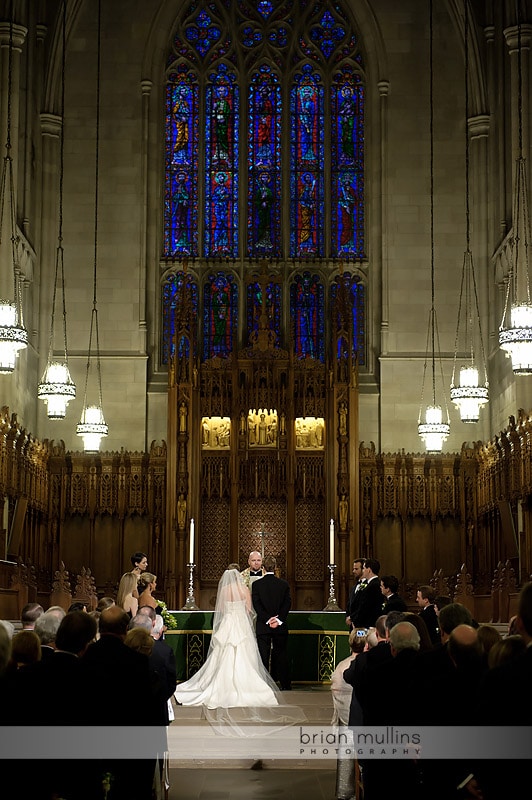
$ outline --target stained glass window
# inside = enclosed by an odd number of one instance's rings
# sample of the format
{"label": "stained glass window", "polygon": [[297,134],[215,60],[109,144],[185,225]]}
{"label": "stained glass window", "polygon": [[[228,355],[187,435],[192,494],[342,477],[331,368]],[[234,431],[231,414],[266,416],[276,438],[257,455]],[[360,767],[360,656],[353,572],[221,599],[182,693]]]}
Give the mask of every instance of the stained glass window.
{"label": "stained glass window", "polygon": [[[323,358],[326,345],[323,298],[327,269],[336,270],[338,259],[347,263],[366,259],[364,199],[364,127],[365,83],[364,64],[352,16],[342,0],[329,3],[324,0],[256,1],[196,0],[186,5],[176,23],[166,67],[165,174],[163,258],[194,258],[205,306],[204,326],[208,337],[202,351],[205,358],[229,353],[234,342],[247,342],[257,323],[258,286],[247,296],[241,331],[237,329],[236,285],[225,275],[225,285],[213,264],[239,260],[254,270],[258,259],[274,261],[292,259],[294,271],[300,274],[289,296],[298,357]],[[351,288],[359,365],[364,357],[364,284],[355,282]],[[282,289],[269,286],[273,303],[278,346],[288,346],[282,339]],[[305,260],[322,260],[318,276],[305,273]],[[295,321],[296,297],[304,303]],[[171,301],[165,286],[163,302]]]}
{"label": "stained glass window", "polygon": [[268,67],[264,67],[253,76],[249,97],[248,166],[249,201],[248,224],[248,249],[250,255],[277,257],[281,255],[280,229],[281,189],[281,89],[276,75]]}
{"label": "stained glass window", "polygon": [[198,127],[197,100],[197,87],[193,82],[191,74],[174,74],[167,85],[166,98],[166,158],[165,215],[165,251],[167,255],[197,255],[197,131]]}
{"label": "stained glass window", "polygon": [[[168,364],[170,356],[173,352],[175,344],[174,339],[176,328],[176,309],[183,297],[186,275],[183,271],[169,276],[163,284],[163,294],[162,298],[163,314],[162,340],[161,347],[161,364]],[[197,284],[189,279],[189,286],[194,318],[197,318],[198,308],[198,291]],[[178,355],[189,354],[188,338],[178,344]],[[186,348],[186,353],[179,353],[179,347]]]}
{"label": "stained glass window", "polygon": [[[344,272],[331,286],[331,296],[332,304],[334,308],[339,292],[339,288],[343,289],[346,312],[350,317],[350,328],[349,332],[352,343],[352,356],[356,359],[359,366],[363,366],[365,362],[365,287],[358,277],[352,275],[348,272]],[[348,343],[344,338],[338,336],[337,358],[346,358]],[[339,314],[336,320],[336,331],[341,330],[341,318]],[[339,287],[340,282],[344,285]]]}
{"label": "stained glass window", "polygon": [[293,327],[293,338],[296,358],[302,358],[310,357],[324,362],[325,358],[324,323],[324,288],[318,276],[306,271],[302,274],[296,276],[290,290],[290,310]]}
{"label": "stained glass window", "polygon": [[364,253],[364,205],[363,201],[364,189],[363,159],[364,155],[363,122],[364,91],[358,75],[348,68],[336,76],[331,99],[331,114],[334,125],[332,139],[333,148],[332,181],[333,203],[332,207],[333,255],[340,257],[362,258]]}
{"label": "stained glass window", "polygon": [[209,276],[204,289],[204,328],[203,332],[204,340],[203,355],[205,359],[216,357],[225,357],[231,353],[233,346],[233,340],[236,333],[238,314],[238,291],[232,275],[227,275],[221,271]]}
{"label": "stained glass window", "polygon": [[207,87],[206,98],[206,184],[205,255],[209,257],[223,256],[236,258],[238,254],[238,191],[239,187],[238,174],[239,132],[239,93],[233,74],[228,71],[226,65],[222,63],[216,72],[211,75],[211,84]]}
{"label": "stained glass window", "polygon": [[290,181],[291,207],[290,257],[324,256],[323,212],[324,192],[324,137],[323,88],[320,84],[320,76],[314,73],[309,65],[305,65],[302,71],[296,78],[296,83],[291,92],[291,176]]}

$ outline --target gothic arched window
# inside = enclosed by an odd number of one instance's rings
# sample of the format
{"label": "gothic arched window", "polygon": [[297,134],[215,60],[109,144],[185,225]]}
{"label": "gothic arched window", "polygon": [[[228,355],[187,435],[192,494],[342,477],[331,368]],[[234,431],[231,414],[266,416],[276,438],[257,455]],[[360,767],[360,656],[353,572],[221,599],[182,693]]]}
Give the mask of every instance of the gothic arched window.
{"label": "gothic arched window", "polygon": [[[172,274],[164,281],[162,289],[163,313],[163,321],[161,351],[161,364],[168,364],[170,356],[174,354],[176,328],[179,329],[181,320],[176,319],[176,309],[182,309],[184,305],[182,301],[186,287],[190,292],[190,301],[192,306],[193,318],[197,320],[198,312],[198,289],[197,284],[189,279],[184,271]],[[177,344],[178,356],[188,357],[190,336],[181,336]],[[188,326],[188,318],[183,323]]]}
{"label": "gothic arched window", "polygon": [[227,275],[221,271],[209,276],[204,288],[203,358],[225,357],[231,353],[236,332],[238,316],[238,290],[232,275]]}
{"label": "gothic arched window", "polygon": [[[275,261],[275,268],[290,259],[298,276],[292,286],[268,286],[269,323],[282,347],[282,325],[290,327],[297,358],[311,357],[322,361],[333,353],[334,323],[325,313],[324,286],[328,284],[327,270],[366,258],[364,198],[364,134],[365,76],[361,52],[351,17],[343,1],[271,0],[231,3],[220,0],[201,0],[185,6],[177,20],[166,68],[165,183],[163,259],[192,259],[201,279],[202,359],[226,355],[256,332],[260,287],[249,274],[258,260]],[[350,289],[353,302],[353,345],[357,350],[359,365],[364,362],[364,285],[357,280]],[[240,261],[242,287],[249,287],[238,331],[237,287],[229,272],[217,272],[224,261]],[[171,334],[170,289],[163,289],[164,336]],[[282,306],[281,298],[290,304],[290,318]],[[163,348],[162,363],[168,362],[168,345]]]}
{"label": "gothic arched window", "polygon": [[348,354],[349,340],[352,344],[352,350],[351,355],[361,367],[365,364],[365,287],[358,277],[343,271],[331,285],[331,295],[332,307],[337,309],[336,320],[336,357],[338,361],[347,358]]}
{"label": "gothic arched window", "polygon": [[324,287],[317,276],[305,271],[302,275],[296,275],[290,289],[290,311],[293,327],[293,339],[296,358],[304,358],[308,357],[325,362],[324,311]]}

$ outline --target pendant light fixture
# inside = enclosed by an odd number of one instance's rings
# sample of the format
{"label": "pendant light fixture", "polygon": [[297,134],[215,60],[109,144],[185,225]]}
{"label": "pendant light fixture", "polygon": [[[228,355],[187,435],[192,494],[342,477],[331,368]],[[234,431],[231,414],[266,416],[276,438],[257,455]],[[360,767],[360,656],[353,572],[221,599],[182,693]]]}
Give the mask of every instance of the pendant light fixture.
{"label": "pendant light fixture", "polygon": [[[23,324],[20,267],[18,259],[19,238],[17,230],[16,213],[15,186],[13,172],[13,159],[11,153],[11,129],[14,31],[14,2],[10,2],[9,44],[7,79],[7,108],[5,153],[0,188],[0,274],[11,272],[13,279],[13,299],[5,299],[11,292],[2,285],[0,289],[0,374],[10,374],[14,371],[19,352],[27,347],[28,336]],[[3,258],[4,244],[9,236],[10,248],[8,257]],[[10,270],[3,268],[9,260]]]}
{"label": "pendant light fixture", "polygon": [[[51,319],[47,363],[38,388],[38,397],[46,403],[48,419],[63,419],[66,415],[67,404],[76,396],[76,387],[72,380],[68,366],[66,312],[63,239],[62,231],[63,225],[63,186],[64,164],[64,127],[65,85],[66,29],[66,0],[62,2],[62,58],[61,81],[61,121],[59,188],[59,218],[58,241],[56,253],[54,282]],[[62,321],[63,347],[60,359],[54,359],[55,317],[58,286],[60,282],[62,305]]]}
{"label": "pendant light fixture", "polygon": [[[77,433],[83,440],[85,452],[99,452],[102,437],[108,435],[108,428],[104,418],[102,403],[102,389],[99,338],[97,300],[98,233],[99,189],[99,150],[100,128],[100,87],[101,57],[101,0],[98,1],[97,36],[97,73],[96,96],[96,135],[95,158],[95,201],[94,226],[93,300],[89,339],[83,407],[81,419],[77,426]],[[97,402],[88,406],[87,401],[91,380],[97,384]]]}
{"label": "pendant light fixture", "polygon": [[499,329],[499,343],[501,347],[511,359],[513,372],[517,375],[525,375],[532,374],[532,305],[530,295],[529,262],[530,224],[528,202],[527,171],[523,145],[523,110],[522,106],[523,90],[522,59],[522,26],[519,0],[516,0],[517,35],[517,73],[518,85],[517,100],[518,122],[518,155],[516,163],[513,209],[513,224],[511,242],[511,259],[503,317]]}
{"label": "pendant light fixture", "polygon": [[[435,272],[434,249],[434,140],[433,123],[434,119],[433,86],[434,81],[433,58],[433,2],[430,0],[430,37],[430,93],[430,225],[431,259],[430,269],[431,277],[431,307],[429,317],[426,351],[423,376],[421,402],[418,420],[418,431],[428,453],[438,453],[442,451],[443,443],[448,437],[450,430],[448,409],[445,402],[446,419],[444,422],[442,407],[436,403],[436,343],[438,347],[438,357],[441,371],[441,360],[439,354],[439,336],[437,324],[435,305]],[[432,388],[432,403],[426,406],[424,421],[421,423],[423,408],[426,376],[429,360],[431,366]],[[441,375],[443,394],[443,371]]]}
{"label": "pendant light fixture", "polygon": [[[459,409],[461,421],[468,423],[478,423],[481,408],[488,400],[488,387],[486,361],[482,335],[479,307],[473,260],[470,244],[469,132],[468,128],[469,118],[469,0],[464,0],[465,95],[465,195],[466,221],[466,248],[464,252],[452,376],[450,391],[451,400]],[[459,386],[455,385],[456,372],[459,361],[463,361],[459,369]],[[459,349],[468,354],[463,360],[458,354]],[[482,372],[483,385],[479,385],[479,376]]]}

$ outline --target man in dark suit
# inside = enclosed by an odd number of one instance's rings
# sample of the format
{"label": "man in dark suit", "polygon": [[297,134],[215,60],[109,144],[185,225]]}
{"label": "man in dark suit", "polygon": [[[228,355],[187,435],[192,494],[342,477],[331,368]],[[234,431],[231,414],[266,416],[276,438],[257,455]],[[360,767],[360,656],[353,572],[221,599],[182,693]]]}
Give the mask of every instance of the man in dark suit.
{"label": "man in dark suit", "polygon": [[420,609],[419,613],[426,625],[433,645],[439,645],[441,641],[440,631],[438,617],[434,605],[434,601],[436,594],[434,589],[429,585],[422,585],[418,587],[416,595],[416,601]]}
{"label": "man in dark suit", "polygon": [[268,670],[271,656],[271,673],[274,680],[279,681],[282,690],[291,690],[290,670],[287,651],[288,635],[287,619],[291,604],[291,598],[289,584],[275,575],[276,561],[273,556],[266,556],[264,560],[264,566],[266,573],[263,578],[252,583],[252,602],[257,615],[256,626],[257,644],[264,665]]}
{"label": "man in dark suit", "polygon": [[[167,701],[171,698],[176,688],[177,682],[177,669],[175,655],[173,650],[163,638],[164,621],[161,615],[157,615],[152,628],[151,634],[154,640],[154,646],[150,657],[150,661],[156,673],[159,677],[163,691]],[[171,721],[167,717],[167,724]]]}
{"label": "man in dark suit", "polygon": [[357,628],[365,628],[374,627],[377,619],[382,613],[382,609],[383,597],[381,591],[379,574],[380,566],[380,562],[376,559],[371,558],[365,560],[362,572],[362,577],[366,581],[366,585],[360,589],[361,595],[360,600],[358,601],[354,615],[351,619],[352,625]]}
{"label": "man in dark suit", "polygon": [[363,586],[365,586],[365,582],[362,577],[362,572],[364,564],[364,559],[360,558],[356,558],[353,562],[352,574],[354,575],[355,582],[350,591],[346,611],[346,624],[353,630],[352,618],[354,618],[358,602],[361,596],[360,591]]}
{"label": "man in dark suit", "polygon": [[[128,630],[129,615],[116,605],[102,611],[99,622],[100,639],[89,646],[82,659],[83,684],[89,688],[89,700],[86,710],[87,724],[98,726],[118,726],[134,729],[141,725],[143,729],[150,729],[149,740],[151,752],[164,752],[166,741],[166,731],[165,722],[162,718],[160,698],[151,678],[149,658],[127,646],[124,641]],[[156,759],[147,753],[146,758],[135,760],[134,766],[126,759],[118,760],[112,756],[105,760],[93,760],[86,776],[86,798],[96,797],[95,787],[101,784],[101,775],[109,771],[114,777],[113,789],[118,797],[135,797],[141,800],[150,800]]]}
{"label": "man in dark suit", "polygon": [[[479,725],[516,727],[524,732],[519,737],[525,736],[525,731],[532,726],[532,693],[531,688],[532,662],[532,581],[524,584],[519,594],[518,611],[515,622],[518,634],[522,637],[527,646],[523,653],[500,665],[489,670],[484,674],[479,686],[475,719]],[[509,760],[492,758],[479,761],[477,770],[485,800],[496,800],[502,797],[519,797],[530,778],[530,759],[515,759]]]}
{"label": "man in dark suit", "polygon": [[395,575],[390,575],[388,576],[382,576],[380,580],[381,586],[381,591],[383,595],[383,606],[382,613],[386,614],[393,610],[403,612],[407,612],[407,605],[403,598],[398,594],[399,582]]}

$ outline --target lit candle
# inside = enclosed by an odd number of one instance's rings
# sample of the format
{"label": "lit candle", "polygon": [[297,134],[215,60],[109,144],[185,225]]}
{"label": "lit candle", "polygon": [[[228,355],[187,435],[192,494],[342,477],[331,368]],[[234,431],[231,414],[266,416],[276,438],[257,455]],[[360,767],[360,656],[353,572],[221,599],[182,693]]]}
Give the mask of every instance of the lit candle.
{"label": "lit candle", "polygon": [[189,563],[194,564],[194,519],[191,519],[190,522],[189,548]]}
{"label": "lit candle", "polygon": [[330,521],[330,532],[329,563],[334,565],[334,521],[332,518]]}

